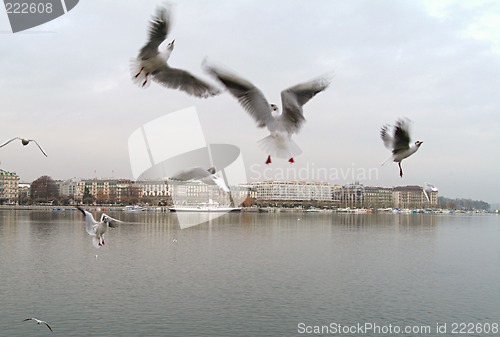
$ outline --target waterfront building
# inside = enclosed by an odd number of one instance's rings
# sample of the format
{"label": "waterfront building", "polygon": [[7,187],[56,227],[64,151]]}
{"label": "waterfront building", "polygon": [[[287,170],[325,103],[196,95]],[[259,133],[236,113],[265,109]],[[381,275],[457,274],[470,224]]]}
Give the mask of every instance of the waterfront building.
{"label": "waterfront building", "polygon": [[393,188],[382,187],[370,186],[364,186],[364,207],[371,208],[386,208],[394,206]]}
{"label": "waterfront building", "polygon": [[340,207],[348,207],[355,208],[364,207],[365,203],[364,204],[365,198],[365,186],[364,186],[358,182],[354,182],[356,183],[344,185],[340,190],[339,195]]}
{"label": "waterfront building", "polygon": [[134,181],[127,179],[104,179],[96,178],[94,179],[87,179],[76,182],[75,195],[75,201],[80,201],[100,204],[105,203],[109,204],[122,203],[137,203],[139,200],[141,191],[139,186]]}
{"label": "waterfront building", "polygon": [[79,188],[79,180],[75,179],[69,179],[67,180],[58,182],[59,188],[59,193],[61,197],[66,197],[75,202],[77,202],[75,201],[81,202],[83,197],[83,192],[84,191]]}
{"label": "waterfront building", "polygon": [[18,183],[18,202],[19,204],[23,204],[27,203],[30,198],[31,184],[22,182]]}
{"label": "waterfront building", "polygon": [[418,186],[399,186],[394,188],[393,191],[394,207],[401,208],[420,208],[433,207],[437,206],[437,200],[438,194],[437,189],[429,192],[428,191],[429,199],[428,201],[427,198],[422,187]]}
{"label": "waterfront building", "polygon": [[260,181],[252,182],[246,185],[254,190],[255,200],[256,204],[260,206],[276,206],[293,207],[302,205],[319,206],[331,206],[332,202],[332,190],[330,184],[325,182],[317,182],[290,180],[270,180],[268,181]]}
{"label": "waterfront building", "polygon": [[216,204],[222,207],[227,207],[231,206],[230,194],[223,191],[216,185],[209,185],[197,180],[189,181],[185,181],[171,180],[167,180],[169,190],[173,205],[191,207],[209,203],[212,204]]}
{"label": "waterfront building", "polygon": [[140,193],[141,197],[151,197],[166,198],[170,196],[170,192],[169,192],[167,180],[145,180],[141,181],[137,181],[136,183],[140,188]]}
{"label": "waterfront building", "polygon": [[16,173],[5,171],[0,168],[0,203],[5,203],[9,204],[18,202],[18,188],[19,178]]}

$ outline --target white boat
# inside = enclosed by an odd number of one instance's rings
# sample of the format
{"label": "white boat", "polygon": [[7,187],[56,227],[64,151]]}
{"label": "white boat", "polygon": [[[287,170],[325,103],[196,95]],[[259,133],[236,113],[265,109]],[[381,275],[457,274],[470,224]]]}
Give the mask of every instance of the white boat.
{"label": "white boat", "polygon": [[207,206],[203,206],[181,207],[177,207],[175,206],[168,209],[172,212],[227,212],[240,212],[242,208],[238,207],[229,207]]}
{"label": "white boat", "polygon": [[139,212],[144,210],[144,208],[140,206],[136,205],[132,206],[127,206],[125,207],[125,211],[132,212]]}

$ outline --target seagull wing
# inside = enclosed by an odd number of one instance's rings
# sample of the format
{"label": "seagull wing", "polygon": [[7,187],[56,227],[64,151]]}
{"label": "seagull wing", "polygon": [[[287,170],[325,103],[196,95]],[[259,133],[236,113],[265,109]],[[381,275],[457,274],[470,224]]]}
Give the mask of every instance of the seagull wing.
{"label": "seagull wing", "polygon": [[220,90],[216,87],[196,77],[187,71],[181,69],[169,67],[166,63],[153,73],[153,80],[169,88],[181,90],[191,95],[201,98],[206,98],[220,94]]}
{"label": "seagull wing", "polygon": [[46,153],[39,144],[36,140],[31,139],[31,140],[28,141],[33,142],[34,142],[45,156],[47,157],[47,154]]}
{"label": "seagull wing", "polygon": [[53,330],[49,325],[47,322],[43,321],[43,322],[49,329],[49,330],[53,332]]}
{"label": "seagull wing", "polygon": [[385,126],[382,126],[380,131],[380,135],[383,141],[385,146],[389,149],[392,149],[393,147],[393,139],[391,135],[390,135],[388,131],[389,127],[388,125],[383,125]]}
{"label": "seagull wing", "polygon": [[89,235],[95,235],[96,233],[96,229],[98,225],[93,216],[91,213],[85,210],[79,206],[75,207],[82,212],[84,216],[86,226],[86,230]]}
{"label": "seagull wing", "polygon": [[393,154],[397,153],[403,150],[407,150],[410,145],[409,124],[409,120],[405,119],[401,119],[396,122],[394,133],[393,142]]}
{"label": "seagull wing", "polygon": [[155,16],[153,16],[149,29],[149,39],[147,43],[143,46],[139,53],[139,59],[146,60],[157,55],[158,53],[158,48],[163,41],[165,40],[169,30],[170,22],[170,6],[158,8]]}
{"label": "seagull wing", "polygon": [[230,190],[228,186],[226,184],[223,178],[220,177],[216,175],[212,175],[211,178],[214,183],[221,189],[225,192],[229,192]]}
{"label": "seagull wing", "polygon": [[240,104],[254,119],[257,123],[259,127],[269,126],[274,129],[275,120],[272,114],[270,105],[261,91],[250,82],[234,74],[216,67],[208,65],[204,63],[204,67],[207,72],[219,80],[231,94],[238,100]]}
{"label": "seagull wing", "polygon": [[100,221],[102,222],[107,216],[109,223],[109,227],[114,228],[118,227],[118,223],[123,223],[123,221],[116,219],[104,213],[101,216]]}
{"label": "seagull wing", "polygon": [[330,78],[322,77],[310,81],[293,86],[281,92],[282,108],[282,115],[278,118],[282,124],[289,133],[294,133],[298,131],[305,121],[302,108],[304,105],[318,93],[326,89],[329,85],[331,81]]}
{"label": "seagull wing", "polygon": [[199,180],[207,177],[211,175],[211,173],[203,168],[201,167],[192,167],[180,171],[175,174],[171,178],[175,180],[185,181],[194,180]]}
{"label": "seagull wing", "polygon": [[426,189],[423,189],[423,192],[428,202],[430,202],[430,199]]}
{"label": "seagull wing", "polygon": [[0,145],[0,148],[12,142],[13,141],[18,139],[21,140],[21,138],[19,137],[15,137],[11,139],[6,141]]}

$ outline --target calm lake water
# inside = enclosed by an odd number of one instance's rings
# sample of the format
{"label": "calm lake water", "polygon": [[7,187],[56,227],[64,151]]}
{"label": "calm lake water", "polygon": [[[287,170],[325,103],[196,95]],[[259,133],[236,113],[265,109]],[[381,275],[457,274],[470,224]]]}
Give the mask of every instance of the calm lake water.
{"label": "calm lake water", "polygon": [[[99,250],[93,247],[90,236],[86,234],[81,213],[73,211],[0,211],[0,336],[303,336],[323,326],[331,328],[322,335],[351,336],[437,336],[437,326],[452,336],[453,324],[462,323],[494,329],[500,322],[500,217],[493,215],[430,215],[426,214],[392,215],[325,214],[319,213],[229,214],[200,225],[181,230],[174,214],[146,212],[136,214],[121,212],[108,214],[128,222],[106,233],[106,245]],[[379,327],[381,332],[352,330],[334,333],[338,324],[351,328],[367,322]],[[389,325],[422,329],[421,333],[389,333]],[[21,320],[30,316],[48,321],[54,330],[53,334],[44,326]],[[478,333],[470,329],[461,336],[499,336],[500,332]]]}

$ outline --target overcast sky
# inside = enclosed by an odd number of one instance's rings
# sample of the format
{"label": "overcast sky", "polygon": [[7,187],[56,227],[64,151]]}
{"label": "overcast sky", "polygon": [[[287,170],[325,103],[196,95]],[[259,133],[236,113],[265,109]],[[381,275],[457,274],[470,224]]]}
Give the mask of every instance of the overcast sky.
{"label": "overcast sky", "polygon": [[[307,123],[294,138],[303,151],[292,166],[306,178],[340,184],[350,183],[357,179],[365,185],[389,186],[435,184],[443,196],[479,199],[494,203],[500,203],[500,1],[490,1],[398,1],[327,0],[289,1],[178,0],[174,9],[175,15],[168,40],[177,39],[169,65],[186,69],[211,82],[199,65],[205,57],[232,70],[251,81],[262,90],[270,102],[280,103],[280,91],[288,87],[332,71],[336,74],[330,88],[314,97],[303,109]],[[15,136],[37,139],[49,155],[46,159],[32,144],[24,148],[17,142],[0,149],[0,168],[17,173],[22,181],[30,182],[44,174],[56,179],[106,177],[132,178],[128,149],[128,136],[143,124],[172,112],[194,106],[198,111],[207,142],[234,144],[241,149],[249,180],[281,177],[290,164],[277,158],[269,168],[264,163],[267,155],[260,150],[256,142],[267,135],[267,130],[256,128],[254,121],[228,93],[209,99],[198,99],[153,83],[148,89],[137,88],[130,79],[129,63],[146,40],[148,23],[159,1],[83,0],[72,10],[58,19],[24,32],[12,34],[5,10],[0,10],[0,142]],[[412,139],[425,142],[417,153],[403,162],[404,178],[399,178],[397,164],[379,166],[390,154],[379,138],[380,126],[404,116],[412,120]],[[328,177],[321,176],[327,169]]]}

